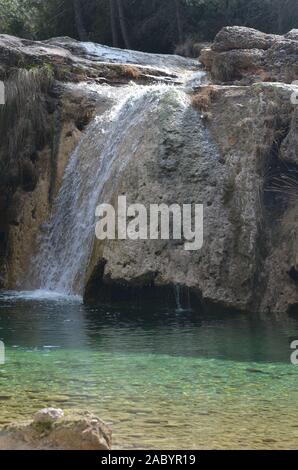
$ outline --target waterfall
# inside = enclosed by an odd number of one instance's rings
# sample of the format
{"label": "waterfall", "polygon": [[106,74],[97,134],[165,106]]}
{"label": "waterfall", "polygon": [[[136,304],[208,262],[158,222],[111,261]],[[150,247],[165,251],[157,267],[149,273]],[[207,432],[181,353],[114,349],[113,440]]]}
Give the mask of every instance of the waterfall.
{"label": "waterfall", "polygon": [[33,261],[32,278],[36,280],[38,289],[67,294],[82,294],[86,271],[92,250],[95,234],[95,208],[101,202],[108,202],[114,186],[131,158],[144,138],[147,127],[156,115],[160,101],[168,93],[170,100],[173,93],[188,103],[188,98],[184,91],[168,85],[156,85],[148,86],[130,85],[119,88],[113,88],[106,85],[98,86],[98,92],[113,99],[115,104],[102,115],[97,117],[89,127],[70,159],[64,175],[60,191],[55,202],[52,216],[45,229],[45,234],[40,243],[40,249]]}
{"label": "waterfall", "polygon": [[182,311],[181,298],[181,286],[178,284],[177,283],[174,287],[175,296],[176,304],[176,308],[177,312],[178,312]]}
{"label": "waterfall", "polygon": [[189,312],[192,310],[191,305],[190,295],[190,291],[188,287],[183,287],[179,284],[173,284],[176,306],[176,313],[180,313]]}
{"label": "waterfall", "polygon": [[[112,103],[107,111],[98,115],[88,127],[68,162],[59,192],[53,205],[52,215],[42,231],[38,244],[39,248],[33,259],[27,276],[38,290],[66,295],[75,294],[82,295],[87,271],[95,239],[95,209],[99,203],[109,203],[117,183],[131,158],[135,155],[148,134],[148,126],[158,134],[162,117],[165,112],[162,100],[182,104],[179,109],[187,109],[190,101],[187,92],[203,81],[206,74],[200,69],[197,61],[176,56],[167,56],[119,50],[89,43],[80,43],[77,47],[77,52],[88,59],[98,62],[135,63],[141,67],[145,65],[160,70],[170,69],[171,73],[178,74],[181,85],[168,84],[139,85],[131,84],[119,87],[102,84],[83,84],[100,95],[104,100],[108,99]],[[65,49],[73,44],[63,37],[58,40]]]}

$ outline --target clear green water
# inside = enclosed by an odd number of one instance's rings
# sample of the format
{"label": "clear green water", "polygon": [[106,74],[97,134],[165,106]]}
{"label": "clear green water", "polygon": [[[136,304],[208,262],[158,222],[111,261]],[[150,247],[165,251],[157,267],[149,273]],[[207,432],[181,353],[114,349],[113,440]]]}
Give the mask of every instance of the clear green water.
{"label": "clear green water", "polygon": [[6,364],[0,367],[0,424],[30,417],[38,409],[48,406],[94,411],[113,426],[114,448],[170,449],[271,448],[298,448],[298,367],[290,364],[290,342],[298,337],[298,321],[294,319],[255,318],[241,315],[203,317],[189,312],[162,311],[152,306],[136,310],[129,306],[89,308],[75,300],[55,299],[51,300],[25,299],[12,295],[0,294],[0,338],[6,344]]}

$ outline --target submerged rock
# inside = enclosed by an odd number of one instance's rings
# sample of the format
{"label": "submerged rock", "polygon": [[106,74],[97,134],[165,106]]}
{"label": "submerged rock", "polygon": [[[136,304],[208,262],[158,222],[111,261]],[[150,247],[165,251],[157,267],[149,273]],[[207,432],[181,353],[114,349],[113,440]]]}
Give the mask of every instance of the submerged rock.
{"label": "submerged rock", "polygon": [[94,415],[87,413],[81,413],[65,416],[62,410],[50,408],[39,411],[35,416],[33,421],[29,423],[19,424],[5,427],[1,432],[0,440],[5,439],[7,449],[23,448],[36,449],[84,450],[110,450],[112,445],[112,432],[108,425]]}
{"label": "submerged rock", "polygon": [[64,414],[63,410],[59,409],[51,408],[46,408],[37,412],[34,417],[34,422],[37,423],[53,423],[58,420],[62,418],[63,418]]}

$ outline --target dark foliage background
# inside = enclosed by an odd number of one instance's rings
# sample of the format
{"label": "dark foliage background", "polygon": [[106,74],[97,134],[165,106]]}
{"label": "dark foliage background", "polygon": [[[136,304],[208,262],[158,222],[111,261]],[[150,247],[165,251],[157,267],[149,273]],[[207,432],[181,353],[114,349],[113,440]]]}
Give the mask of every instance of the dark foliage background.
{"label": "dark foliage background", "polygon": [[78,39],[95,41],[105,44],[154,52],[172,52],[178,44],[212,40],[221,27],[228,25],[241,25],[253,27],[268,33],[284,33],[293,28],[298,28],[298,0],[293,0],[0,0],[0,32],[35,39],[43,39],[55,36],[70,36]]}

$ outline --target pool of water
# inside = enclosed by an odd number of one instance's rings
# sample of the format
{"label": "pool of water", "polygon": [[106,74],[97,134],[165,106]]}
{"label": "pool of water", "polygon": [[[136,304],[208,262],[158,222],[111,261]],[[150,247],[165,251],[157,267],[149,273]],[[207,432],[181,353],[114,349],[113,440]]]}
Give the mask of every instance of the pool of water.
{"label": "pool of water", "polygon": [[42,293],[0,293],[0,338],[6,346],[6,363],[0,366],[0,425],[29,417],[38,409],[47,406],[93,411],[113,426],[114,448],[161,449],[282,448],[295,449],[298,443],[298,367],[290,363],[290,342],[298,337],[298,320],[286,317],[280,318],[248,316],[241,314],[203,316],[189,311],[176,311],[151,305],[135,308],[129,305],[115,306],[85,307],[78,298],[67,298]]}

